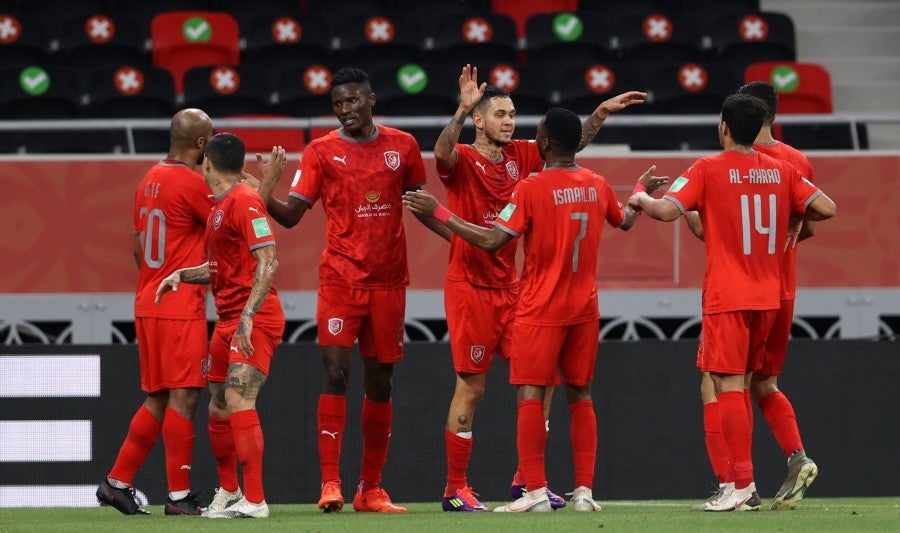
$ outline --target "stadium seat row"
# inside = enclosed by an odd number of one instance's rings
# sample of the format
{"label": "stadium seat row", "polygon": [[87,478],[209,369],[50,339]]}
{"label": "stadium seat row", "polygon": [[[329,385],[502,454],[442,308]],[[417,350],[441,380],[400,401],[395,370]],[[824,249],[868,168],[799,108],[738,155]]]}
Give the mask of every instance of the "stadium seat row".
{"label": "stadium seat row", "polygon": [[405,12],[379,12],[330,18],[294,10],[233,13],[205,11],[169,12],[156,15],[147,28],[133,13],[97,12],[48,21],[43,13],[0,13],[0,65],[19,66],[57,64],[83,68],[124,63],[157,65],[171,70],[180,93],[182,73],[192,66],[221,63],[266,65],[301,64],[316,62],[359,65],[370,68],[387,63],[431,62],[456,65],[472,62],[557,65],[561,62],[583,62],[627,61],[649,68],[655,64],[674,62],[717,61],[732,63],[739,70],[758,60],[796,60],[794,28],[789,16],[772,12],[743,12],[727,14],[702,26],[683,11],[666,13],[622,10],[616,17],[592,11],[533,14],[527,21],[527,37],[523,44],[517,39],[514,21],[506,15],[493,13],[443,15],[437,24],[426,24]]}

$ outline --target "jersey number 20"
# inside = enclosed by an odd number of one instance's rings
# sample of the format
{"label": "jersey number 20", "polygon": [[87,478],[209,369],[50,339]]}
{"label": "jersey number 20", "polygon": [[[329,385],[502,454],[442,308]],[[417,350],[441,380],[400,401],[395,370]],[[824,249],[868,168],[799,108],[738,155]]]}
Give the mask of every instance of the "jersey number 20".
{"label": "jersey number 20", "polygon": [[144,260],[149,267],[153,268],[160,268],[163,264],[165,260],[165,250],[166,222],[165,215],[161,209],[156,208],[152,210],[144,207],[140,211],[140,216],[142,220],[146,215],[147,219],[146,227],[140,236]]}

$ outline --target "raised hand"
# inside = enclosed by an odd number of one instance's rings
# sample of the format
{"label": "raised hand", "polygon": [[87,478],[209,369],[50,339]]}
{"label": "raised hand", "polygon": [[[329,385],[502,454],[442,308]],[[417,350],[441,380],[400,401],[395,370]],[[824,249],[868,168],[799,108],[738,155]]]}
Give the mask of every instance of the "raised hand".
{"label": "raised hand", "polygon": [[478,84],[477,77],[478,72],[477,67],[473,67],[468,63],[462,70],[459,80],[460,98],[461,105],[470,111],[480,100],[484,93],[487,83]]}
{"label": "raised hand", "polygon": [[637,91],[629,91],[618,95],[603,102],[598,106],[597,115],[604,119],[608,115],[626,108],[632,105],[644,103],[648,93]]}
{"label": "raised hand", "polygon": [[656,190],[667,183],[670,177],[666,176],[654,176],[653,173],[656,169],[655,165],[653,165],[639,177],[638,182],[645,186],[648,194],[652,195]]}

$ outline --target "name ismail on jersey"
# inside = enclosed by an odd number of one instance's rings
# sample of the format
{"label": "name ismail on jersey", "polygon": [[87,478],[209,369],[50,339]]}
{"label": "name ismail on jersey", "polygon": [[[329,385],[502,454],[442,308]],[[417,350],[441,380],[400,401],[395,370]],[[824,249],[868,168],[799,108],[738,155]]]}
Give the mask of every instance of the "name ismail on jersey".
{"label": "name ismail on jersey", "polygon": [[[551,193],[553,198],[554,205],[561,205],[573,203],[598,203],[598,193],[594,187],[569,187],[565,188],[552,189]],[[508,222],[516,207],[514,203],[509,203],[501,212],[498,217],[503,220]]]}

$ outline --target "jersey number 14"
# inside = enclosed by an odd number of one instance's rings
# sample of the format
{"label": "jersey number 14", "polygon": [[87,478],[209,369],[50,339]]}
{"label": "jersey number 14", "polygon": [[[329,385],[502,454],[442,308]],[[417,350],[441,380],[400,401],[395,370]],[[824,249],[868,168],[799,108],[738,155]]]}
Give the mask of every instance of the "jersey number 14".
{"label": "jersey number 14", "polygon": [[768,215],[767,219],[768,225],[763,225],[765,215],[762,208],[763,199],[762,195],[756,194],[752,195],[753,209],[751,214],[749,194],[740,195],[743,254],[748,255],[752,254],[751,237],[752,231],[768,236],[767,254],[774,254],[776,250],[776,234],[777,222],[776,195],[772,194],[768,195]]}

